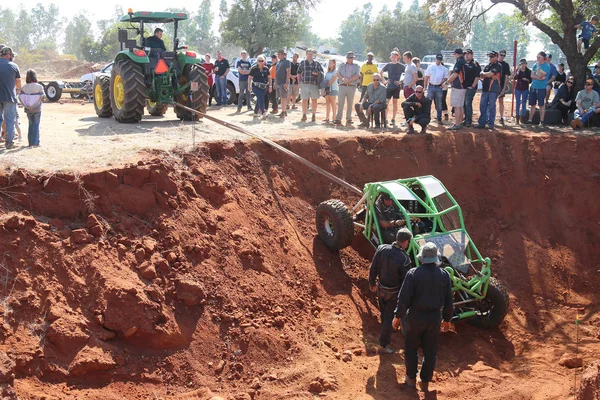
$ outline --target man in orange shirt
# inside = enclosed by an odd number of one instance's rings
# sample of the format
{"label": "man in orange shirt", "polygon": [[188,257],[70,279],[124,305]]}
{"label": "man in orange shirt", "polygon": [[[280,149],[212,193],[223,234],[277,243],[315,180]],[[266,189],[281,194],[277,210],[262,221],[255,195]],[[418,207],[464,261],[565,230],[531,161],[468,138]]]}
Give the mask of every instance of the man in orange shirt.
{"label": "man in orange shirt", "polygon": [[[272,104],[272,109],[271,114],[278,114],[278,106],[276,94],[275,80],[276,74],[276,67],[278,59],[276,53],[271,56],[272,61],[272,65],[270,69],[270,83],[268,91],[268,97]],[[265,110],[268,109],[268,100],[265,100]]]}

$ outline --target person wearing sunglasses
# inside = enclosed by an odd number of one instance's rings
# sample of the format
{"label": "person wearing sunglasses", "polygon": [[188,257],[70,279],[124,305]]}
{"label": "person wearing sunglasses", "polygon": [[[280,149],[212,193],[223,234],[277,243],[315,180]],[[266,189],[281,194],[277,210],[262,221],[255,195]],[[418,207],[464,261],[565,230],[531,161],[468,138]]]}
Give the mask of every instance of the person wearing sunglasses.
{"label": "person wearing sunglasses", "polygon": [[248,90],[254,93],[256,97],[256,102],[254,116],[256,118],[261,117],[266,118],[267,115],[265,101],[270,85],[270,73],[268,68],[265,64],[265,58],[262,54],[257,57],[257,64],[252,67],[248,76]]}
{"label": "person wearing sunglasses", "polygon": [[597,92],[593,90],[594,83],[592,79],[588,79],[585,83],[585,88],[578,93],[576,97],[576,104],[577,108],[574,114],[575,117],[571,123],[572,128],[575,130],[580,129],[585,125],[587,126],[591,118],[596,114],[600,114],[600,97]]}
{"label": "person wearing sunglasses", "polygon": [[529,93],[529,86],[531,82],[531,70],[528,68],[526,59],[520,59],[519,66],[513,76],[513,87],[515,88],[516,108],[516,122],[518,126],[526,121],[527,105],[527,100]]}
{"label": "person wearing sunglasses", "polygon": [[415,89],[415,93],[409,96],[402,104],[402,108],[409,127],[407,133],[412,134],[416,133],[414,129],[414,124],[417,124],[421,126],[421,134],[425,134],[427,125],[428,125],[431,119],[431,99],[424,96],[424,90],[422,86],[418,85]]}
{"label": "person wearing sunglasses", "polygon": [[568,114],[576,109],[576,103],[575,99],[576,95],[575,86],[575,82],[574,77],[569,77],[564,83],[559,86],[551,104],[551,108],[557,109],[561,111],[562,119],[563,124],[568,121]]}
{"label": "person wearing sunglasses", "polygon": [[[387,109],[387,91],[386,86],[382,84],[382,78],[379,73],[372,74],[372,82],[367,87],[367,91],[362,103],[355,104],[355,110],[362,124],[358,126],[367,128],[369,125],[370,114],[374,116],[375,124],[376,128],[380,128],[380,117],[381,111]],[[365,116],[363,110],[367,110],[367,116]]]}

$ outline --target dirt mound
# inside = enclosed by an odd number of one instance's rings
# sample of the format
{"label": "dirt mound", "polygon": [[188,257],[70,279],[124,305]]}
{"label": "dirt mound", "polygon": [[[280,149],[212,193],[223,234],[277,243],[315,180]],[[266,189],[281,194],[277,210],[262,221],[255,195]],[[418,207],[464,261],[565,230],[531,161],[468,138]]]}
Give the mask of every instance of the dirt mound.
{"label": "dirt mound", "polygon": [[596,400],[600,399],[600,360],[597,360],[587,367],[584,371],[581,378],[582,380],[581,385],[577,399],[580,400]]}
{"label": "dirt mound", "polygon": [[[377,349],[378,324],[376,306],[368,289],[367,268],[372,251],[358,235],[352,247],[332,254],[315,236],[314,211],[320,201],[337,197],[351,204],[359,199],[261,143],[209,143],[176,159],[157,153],[156,157],[124,168],[79,175],[33,175],[21,170],[0,177],[0,255],[0,381],[23,398],[113,397],[128,392],[128,397],[207,398],[216,394],[234,399],[309,399],[321,391],[329,398],[376,398],[396,392],[413,399],[398,386],[404,371],[401,356],[379,356]],[[439,398],[568,398],[572,372],[558,365],[561,354],[575,349],[575,314],[582,315],[580,354],[587,364],[600,348],[597,339],[600,320],[594,316],[599,291],[597,234],[600,209],[595,207],[600,173],[593,160],[600,150],[599,138],[539,137],[484,134],[478,136],[336,139],[281,142],[285,146],[359,187],[370,181],[431,174],[441,179],[463,208],[468,229],[482,253],[493,258],[493,273],[507,284],[514,305],[500,331],[482,331],[460,322],[457,336],[443,335],[435,382]],[[400,347],[403,339],[395,336],[393,345]]]}

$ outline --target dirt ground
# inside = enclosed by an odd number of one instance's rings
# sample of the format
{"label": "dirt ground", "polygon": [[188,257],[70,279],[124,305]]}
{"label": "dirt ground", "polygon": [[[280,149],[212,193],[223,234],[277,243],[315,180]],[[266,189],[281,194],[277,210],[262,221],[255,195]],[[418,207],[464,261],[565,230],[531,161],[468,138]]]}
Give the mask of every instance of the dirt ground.
{"label": "dirt ground", "polygon": [[[320,202],[334,197],[352,205],[358,198],[266,145],[205,121],[193,126],[177,122],[170,110],[164,119],[145,117],[139,125],[123,125],[95,117],[92,104],[44,104],[41,148],[0,150],[0,330],[0,383],[5,398],[38,399],[376,399],[598,399],[600,346],[598,239],[600,182],[600,139],[594,130],[573,135],[570,129],[551,128],[546,132],[530,131],[511,125],[493,132],[464,130],[454,133],[433,125],[429,135],[405,135],[401,129],[376,132],[301,122],[297,111],[283,122],[276,117],[254,122],[248,112],[237,116],[229,106],[210,112],[276,140],[282,145],[360,188],[368,182],[431,174],[439,178],[461,205],[469,233],[483,255],[491,257],[493,274],[507,285],[512,307],[500,329],[484,330],[459,321],[455,333],[442,334],[436,373],[428,396],[404,388],[404,354],[381,355],[377,343],[379,322],[375,299],[368,288],[367,269],[374,250],[358,234],[351,247],[331,253],[316,236],[315,209]],[[558,364],[565,353],[577,353],[584,366],[571,368]],[[392,347],[403,348],[402,334],[394,334]]]}

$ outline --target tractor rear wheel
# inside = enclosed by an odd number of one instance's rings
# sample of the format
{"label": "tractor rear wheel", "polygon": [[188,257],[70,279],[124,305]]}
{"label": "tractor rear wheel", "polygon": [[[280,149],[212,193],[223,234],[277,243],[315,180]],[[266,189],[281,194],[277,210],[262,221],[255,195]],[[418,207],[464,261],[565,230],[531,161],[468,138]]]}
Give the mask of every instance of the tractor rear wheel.
{"label": "tractor rear wheel", "polygon": [[142,119],[146,97],[145,91],[146,87],[142,70],[135,62],[129,59],[124,59],[116,61],[111,72],[110,97],[113,114],[118,122],[125,123],[133,123],[138,122]]}
{"label": "tractor rear wheel", "polygon": [[492,277],[490,280],[486,297],[479,301],[479,311],[483,314],[467,320],[473,325],[484,328],[494,328],[499,326],[502,322],[509,309],[510,302],[508,293],[504,285],[498,280]]}
{"label": "tractor rear wheel", "polygon": [[113,115],[110,98],[110,79],[108,76],[100,75],[95,79],[93,94],[94,92],[94,105],[97,115],[102,118],[107,118]]}
{"label": "tractor rear wheel", "polygon": [[348,246],[352,243],[354,236],[354,226],[351,213],[347,206],[342,202],[338,200],[328,200],[319,204],[316,213],[316,224],[319,237],[324,242],[326,246],[332,250],[339,250]]}
{"label": "tractor rear wheel", "polygon": [[146,108],[149,114],[153,116],[164,116],[168,108],[168,104],[163,104],[152,102],[148,99],[147,98],[146,104]]}
{"label": "tractor rear wheel", "polygon": [[[199,64],[189,64],[184,66],[184,70],[180,81],[181,87],[190,81],[190,85],[184,92],[177,96],[177,102],[188,107],[203,113],[206,113],[209,96],[209,91],[208,80],[205,69]],[[188,120],[197,119],[201,118],[201,116],[177,106],[175,106],[174,109],[176,114],[179,119]],[[194,91],[191,91],[191,84],[195,82],[198,84],[198,90]],[[190,92],[193,94],[190,100]]]}

